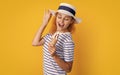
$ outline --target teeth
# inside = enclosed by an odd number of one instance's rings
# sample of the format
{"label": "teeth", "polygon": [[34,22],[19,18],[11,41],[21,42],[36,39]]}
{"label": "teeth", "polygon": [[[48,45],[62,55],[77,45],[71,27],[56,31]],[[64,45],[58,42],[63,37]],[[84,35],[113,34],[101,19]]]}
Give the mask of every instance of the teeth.
{"label": "teeth", "polygon": [[64,25],[59,24],[60,27],[63,27]]}

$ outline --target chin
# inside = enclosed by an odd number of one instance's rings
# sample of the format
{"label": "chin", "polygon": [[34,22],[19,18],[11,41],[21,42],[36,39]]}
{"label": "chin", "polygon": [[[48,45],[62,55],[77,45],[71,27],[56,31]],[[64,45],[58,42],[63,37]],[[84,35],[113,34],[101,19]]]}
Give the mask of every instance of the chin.
{"label": "chin", "polygon": [[59,31],[64,30],[62,28],[58,26],[57,29]]}
{"label": "chin", "polygon": [[62,31],[62,29],[57,29],[58,31]]}

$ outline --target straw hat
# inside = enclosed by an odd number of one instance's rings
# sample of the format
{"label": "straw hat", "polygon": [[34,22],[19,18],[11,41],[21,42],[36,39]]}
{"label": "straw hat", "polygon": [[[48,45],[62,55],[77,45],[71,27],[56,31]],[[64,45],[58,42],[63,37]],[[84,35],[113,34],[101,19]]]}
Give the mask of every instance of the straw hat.
{"label": "straw hat", "polygon": [[75,20],[76,25],[77,24],[81,22],[81,19],[76,17],[75,18],[76,11],[75,7],[70,4],[66,3],[60,3],[60,4],[57,11],[51,10],[50,10],[53,16],[54,15],[55,15],[56,12],[62,13],[73,17]]}

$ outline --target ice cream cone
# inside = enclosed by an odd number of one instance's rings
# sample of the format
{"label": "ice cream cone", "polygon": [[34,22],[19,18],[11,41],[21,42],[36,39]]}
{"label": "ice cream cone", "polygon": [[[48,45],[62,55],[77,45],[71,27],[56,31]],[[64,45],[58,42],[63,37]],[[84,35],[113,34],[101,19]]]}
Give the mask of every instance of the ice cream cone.
{"label": "ice cream cone", "polygon": [[56,34],[54,38],[53,37],[51,43],[54,47],[57,42],[59,34]]}

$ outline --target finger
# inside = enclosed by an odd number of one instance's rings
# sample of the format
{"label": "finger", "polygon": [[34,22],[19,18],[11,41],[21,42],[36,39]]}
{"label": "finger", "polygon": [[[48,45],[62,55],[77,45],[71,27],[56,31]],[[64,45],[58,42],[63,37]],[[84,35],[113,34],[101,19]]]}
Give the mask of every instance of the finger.
{"label": "finger", "polygon": [[50,42],[48,45],[52,47],[52,43]]}
{"label": "finger", "polygon": [[52,49],[56,48],[52,45],[54,44],[49,43],[48,46],[48,48]]}
{"label": "finger", "polygon": [[49,42],[48,45],[49,48],[51,46]]}
{"label": "finger", "polygon": [[49,9],[50,13],[54,16],[55,16],[55,11]]}
{"label": "finger", "polygon": [[49,52],[52,53],[52,51],[53,50],[49,49]]}
{"label": "finger", "polygon": [[49,52],[51,53],[52,52],[52,48],[50,47],[48,47]]}
{"label": "finger", "polygon": [[59,35],[58,33],[56,36],[55,34],[55,39],[58,39]]}
{"label": "finger", "polygon": [[44,9],[45,14],[50,14],[49,10],[48,9]]}
{"label": "finger", "polygon": [[52,13],[50,9],[48,9],[49,14],[52,15]]}
{"label": "finger", "polygon": [[51,43],[49,43],[49,46],[51,47],[55,46]]}
{"label": "finger", "polygon": [[50,10],[48,8],[48,12],[50,15]]}

